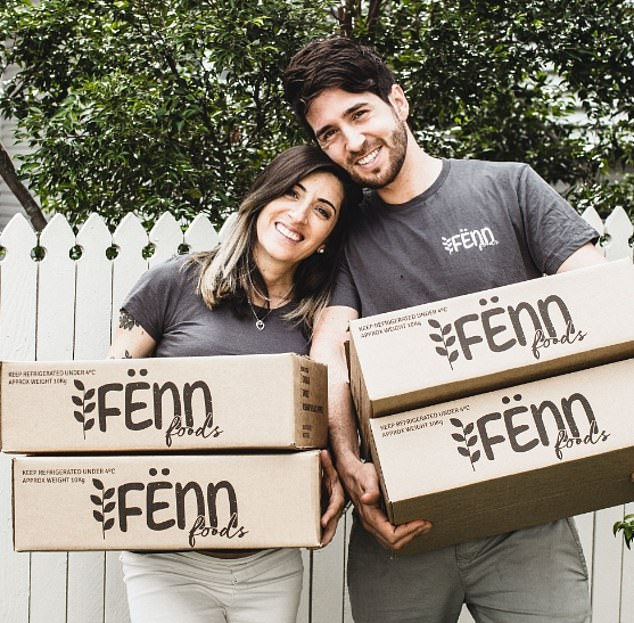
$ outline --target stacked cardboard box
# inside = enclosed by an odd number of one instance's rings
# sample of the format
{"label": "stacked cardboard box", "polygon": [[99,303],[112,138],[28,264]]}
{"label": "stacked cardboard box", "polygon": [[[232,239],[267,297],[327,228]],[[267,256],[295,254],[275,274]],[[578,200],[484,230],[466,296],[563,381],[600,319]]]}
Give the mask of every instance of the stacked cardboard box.
{"label": "stacked cardboard box", "polygon": [[319,451],[327,441],[327,379],[325,366],[293,354],[222,357],[135,359],[73,362],[3,362],[0,369],[0,430],[3,452],[29,453],[13,459],[14,547],[18,550],[124,549],[147,550],[319,546],[320,536],[320,472]]}
{"label": "stacked cardboard box", "polygon": [[629,481],[634,470],[634,436],[627,431],[631,428],[634,343],[634,267],[628,259],[357,320],[350,327],[350,382],[366,453],[370,454],[378,469],[389,518],[397,523],[418,517],[434,521],[433,532],[416,540],[408,551],[422,551],[634,500],[634,485]]}

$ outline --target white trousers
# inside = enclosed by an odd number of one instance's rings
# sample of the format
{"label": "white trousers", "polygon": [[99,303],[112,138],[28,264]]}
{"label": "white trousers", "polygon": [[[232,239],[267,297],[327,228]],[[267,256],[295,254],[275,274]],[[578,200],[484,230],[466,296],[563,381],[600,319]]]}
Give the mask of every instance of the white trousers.
{"label": "white trousers", "polygon": [[121,559],[127,592],[131,623],[295,623],[302,589],[303,565],[299,549],[265,550],[244,558],[221,559],[194,552],[144,553],[122,552]]}

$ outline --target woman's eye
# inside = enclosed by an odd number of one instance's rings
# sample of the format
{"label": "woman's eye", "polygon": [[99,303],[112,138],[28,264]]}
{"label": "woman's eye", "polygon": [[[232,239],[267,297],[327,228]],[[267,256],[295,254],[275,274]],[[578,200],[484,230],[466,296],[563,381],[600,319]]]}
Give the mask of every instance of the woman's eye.
{"label": "woman's eye", "polygon": [[331,216],[331,211],[327,208],[321,206],[317,206],[316,209],[317,213],[322,217],[328,220]]}

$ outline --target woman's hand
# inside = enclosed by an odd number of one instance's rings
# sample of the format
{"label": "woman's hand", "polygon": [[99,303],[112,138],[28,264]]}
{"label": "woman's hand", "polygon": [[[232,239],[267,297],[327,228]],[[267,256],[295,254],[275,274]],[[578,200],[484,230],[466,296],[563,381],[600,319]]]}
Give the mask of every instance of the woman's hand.
{"label": "woman's hand", "polygon": [[321,545],[323,547],[333,540],[338,522],[343,512],[345,504],[345,493],[338,476],[328,450],[322,450],[320,454],[322,469],[322,507],[326,506],[321,518],[322,536]]}

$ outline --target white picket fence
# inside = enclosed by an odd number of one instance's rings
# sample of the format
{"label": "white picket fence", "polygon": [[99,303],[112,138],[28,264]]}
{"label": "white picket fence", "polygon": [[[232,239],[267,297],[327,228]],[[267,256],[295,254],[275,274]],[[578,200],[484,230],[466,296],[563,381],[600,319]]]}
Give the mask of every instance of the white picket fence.
{"label": "white picket fence", "polygon": [[[134,215],[128,215],[112,235],[99,216],[92,215],[75,235],[63,216],[56,215],[38,237],[24,217],[19,214],[12,218],[0,235],[0,360],[80,360],[104,358],[110,340],[112,323],[122,299],[141,273],[152,265],[173,255],[183,244],[192,251],[210,248],[219,236],[206,218],[198,216],[184,231],[169,213],[162,216],[148,235]],[[129,623],[117,552],[14,553],[12,547],[10,456],[0,454],[0,623]],[[622,539],[612,537],[612,524],[634,510],[633,504],[579,516],[578,522],[592,578],[592,597],[596,623],[633,623],[634,615],[634,552],[625,551]],[[320,552],[304,552],[305,576],[299,623],[352,623],[344,579],[347,535],[351,518],[342,519],[335,542]],[[632,257],[631,237],[634,227],[624,211],[617,208],[604,224],[594,211],[583,216],[605,236],[603,250],[609,259]],[[144,260],[142,250],[150,243],[154,248],[153,256]],[[40,260],[34,259],[36,246],[44,253]],[[472,621],[466,610],[460,622]],[[112,258],[112,247],[116,248],[116,257]]]}

